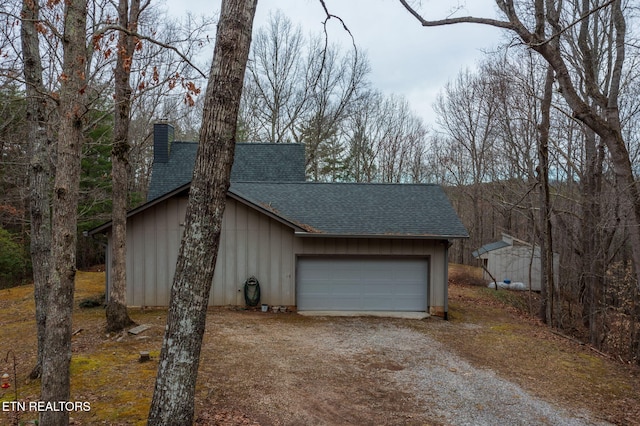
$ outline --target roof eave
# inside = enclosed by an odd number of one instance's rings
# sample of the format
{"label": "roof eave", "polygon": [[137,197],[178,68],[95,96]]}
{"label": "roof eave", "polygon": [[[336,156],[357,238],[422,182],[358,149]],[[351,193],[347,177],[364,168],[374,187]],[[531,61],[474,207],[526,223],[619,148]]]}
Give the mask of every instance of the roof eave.
{"label": "roof eave", "polygon": [[462,239],[469,238],[469,235],[457,235],[453,234],[449,235],[427,235],[405,234],[364,234],[342,233],[305,232],[304,230],[300,232],[295,232],[295,237],[312,238],[322,237],[325,238],[354,238],[369,239],[373,238],[380,239],[410,239],[433,240],[439,240]]}
{"label": "roof eave", "polygon": [[[261,212],[286,226],[293,228],[296,232],[304,229],[283,217],[276,214],[260,206],[255,204],[238,194],[230,190],[226,192],[228,196],[252,208]],[[127,213],[127,218],[135,215],[180,193],[189,189],[191,184],[191,181],[162,196],[154,199],[132,210]],[[110,229],[112,225],[112,221],[110,221],[88,231],[86,235],[92,235],[104,233]]]}
{"label": "roof eave", "polygon": [[[152,207],[157,204],[166,200],[190,188],[191,182],[189,182],[163,195],[143,204],[138,207],[127,212],[127,218],[135,215],[147,209]],[[97,234],[104,233],[109,230],[112,226],[112,221],[109,221],[101,225],[86,232],[91,236]]]}
{"label": "roof eave", "polygon": [[246,198],[241,194],[235,191],[230,187],[227,193],[227,196],[243,204],[260,212],[282,224],[293,229],[295,234],[304,230],[297,224],[287,219],[287,218],[257,204],[251,201]]}

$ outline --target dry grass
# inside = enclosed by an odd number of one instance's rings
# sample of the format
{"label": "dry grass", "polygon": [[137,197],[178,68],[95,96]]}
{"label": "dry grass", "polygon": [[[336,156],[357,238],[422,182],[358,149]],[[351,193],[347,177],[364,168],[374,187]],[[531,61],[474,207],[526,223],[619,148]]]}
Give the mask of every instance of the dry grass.
{"label": "dry grass", "polygon": [[[78,305],[84,299],[97,296],[105,291],[105,273],[87,272],[78,272],[75,293],[76,307],[74,311],[73,326],[71,376],[71,401],[90,401],[92,411],[71,413],[75,424],[97,424],[126,425],[145,424],[157,368],[156,361],[142,364],[138,362],[139,351],[150,350],[152,358],[157,360],[165,318],[165,310],[132,310],[131,315],[135,322],[154,324],[153,328],[139,338],[128,335],[110,335],[104,332],[105,321],[103,308],[81,309]],[[33,401],[38,399],[40,381],[29,381],[27,377],[36,360],[36,331],[34,317],[33,286],[22,286],[0,291],[0,348],[12,348],[17,360],[19,400]],[[0,401],[13,401],[15,386],[12,379],[12,388],[0,391]],[[5,352],[0,361],[0,371],[12,371],[12,362],[4,363]],[[36,413],[20,413],[20,421],[36,420]],[[10,413],[0,413],[0,424],[9,424],[6,420]]]}
{"label": "dry grass", "polygon": [[627,425],[640,424],[640,369],[636,366],[624,364],[601,354],[575,340],[557,334],[524,311],[529,312],[529,295],[525,292],[491,289],[466,285],[474,279],[463,276],[461,285],[453,277],[449,292],[450,322],[455,325],[457,338],[453,339],[448,330],[440,335],[436,328],[436,337],[477,366],[490,368],[536,395],[545,399],[559,401],[562,405],[577,407],[591,411],[613,423]]}
{"label": "dry grass", "polygon": [[[444,343],[463,358],[477,366],[494,370],[497,374],[515,382],[533,394],[569,407],[590,410],[601,418],[623,425],[640,424],[640,393],[638,369],[604,357],[586,347],[552,333],[549,329],[504,303],[511,295],[470,285],[477,277],[477,270],[453,267],[450,273],[450,323],[438,320],[407,322],[407,326],[413,327]],[[71,413],[75,424],[144,425],[151,398],[166,314],[165,310],[131,310],[130,314],[137,323],[149,324],[153,327],[140,335],[109,335],[104,332],[104,310],[100,308],[84,309],[77,307],[74,313],[74,326],[72,372],[72,400],[91,402],[91,412]],[[247,389],[257,385],[264,392],[297,392],[295,383],[263,382],[255,382],[256,371],[246,370],[245,365],[258,342],[241,340],[243,327],[261,327],[265,318],[300,327],[312,326],[316,320],[292,314],[265,316],[241,311],[218,315],[218,310],[210,313],[197,392],[197,413],[202,424],[281,424],[273,407],[262,407],[262,412],[252,411],[249,404],[239,403],[245,400]],[[26,378],[35,361],[35,329],[32,285],[0,290],[0,375],[12,367],[4,361],[7,348],[13,350],[17,359],[19,400],[37,400],[39,392],[39,381],[29,382]],[[83,299],[95,296],[104,291],[104,273],[79,272],[77,277],[76,306]],[[11,401],[14,397],[14,387],[0,391],[0,401]],[[142,364],[138,362],[139,351],[150,351],[152,360]],[[282,348],[297,354],[298,349],[287,348],[287,335],[274,337],[281,340]],[[0,412],[0,424],[9,424],[11,413]],[[28,412],[20,414],[20,421],[34,420],[36,415]],[[327,380],[323,375],[305,380]],[[332,407],[318,407],[325,411]]]}
{"label": "dry grass", "polygon": [[450,282],[458,284],[484,286],[486,285],[481,268],[458,264],[450,264],[448,273]]}

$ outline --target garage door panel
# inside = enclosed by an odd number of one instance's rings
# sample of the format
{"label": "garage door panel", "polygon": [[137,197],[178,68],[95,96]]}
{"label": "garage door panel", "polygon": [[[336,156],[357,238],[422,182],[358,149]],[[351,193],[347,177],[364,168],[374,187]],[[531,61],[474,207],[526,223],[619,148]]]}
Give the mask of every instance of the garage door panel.
{"label": "garage door panel", "polygon": [[297,278],[297,302],[299,310],[341,310],[364,311],[427,311],[428,259],[350,258],[325,258],[305,257],[298,259]]}

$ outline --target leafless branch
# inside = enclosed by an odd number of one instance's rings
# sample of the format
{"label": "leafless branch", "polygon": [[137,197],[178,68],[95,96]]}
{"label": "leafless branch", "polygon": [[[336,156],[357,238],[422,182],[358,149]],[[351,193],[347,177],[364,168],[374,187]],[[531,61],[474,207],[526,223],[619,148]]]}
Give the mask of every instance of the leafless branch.
{"label": "leafless branch", "polygon": [[328,9],[324,0],[319,0],[325,12],[326,16],[323,22],[324,40],[324,45],[320,70],[316,79],[316,84],[319,79],[325,63],[326,59],[326,54],[328,47],[328,39],[327,24],[330,19],[337,19],[341,23],[343,28],[349,35],[351,39],[355,55],[355,60],[357,63],[358,55],[358,50],[355,42],[355,38],[346,24],[342,18],[336,15],[330,13]]}
{"label": "leafless branch", "polygon": [[[450,25],[464,23],[472,23],[486,25],[515,31],[517,26],[512,22],[471,16],[464,17],[450,18],[438,20],[427,20],[418,12],[408,4],[407,0],[399,0],[402,5],[425,27],[430,27]],[[536,43],[528,43],[532,46],[538,47],[548,43],[552,40],[558,37],[582,21],[598,11],[611,5],[618,0],[610,0],[580,16],[577,20],[573,22],[544,40]],[[510,1],[508,5],[502,5],[501,8],[504,12],[504,8],[508,6],[513,7]]]}
{"label": "leafless branch", "polygon": [[464,23],[471,23],[488,25],[501,28],[514,30],[514,24],[508,21],[503,21],[487,18],[474,17],[470,16],[464,17],[450,18],[432,21],[424,19],[415,9],[410,6],[406,0],[399,0],[404,7],[408,11],[425,27],[431,27],[449,25]]}
{"label": "leafless branch", "polygon": [[573,22],[568,25],[550,36],[550,37],[541,42],[537,43],[532,43],[531,46],[541,46],[548,43],[556,38],[560,37],[563,34],[592,15],[601,10],[613,4],[616,0],[609,0],[601,5],[586,12]]}
{"label": "leafless branch", "polygon": [[108,25],[103,27],[98,31],[94,35],[94,37],[112,30],[124,32],[128,35],[136,37],[142,40],[145,40],[150,42],[165,49],[173,51],[184,61],[196,71],[202,77],[206,79],[208,78],[208,74],[199,69],[196,65],[191,62],[180,50],[168,44],[159,41],[151,37],[139,34],[139,33],[129,30],[121,26],[117,25]]}

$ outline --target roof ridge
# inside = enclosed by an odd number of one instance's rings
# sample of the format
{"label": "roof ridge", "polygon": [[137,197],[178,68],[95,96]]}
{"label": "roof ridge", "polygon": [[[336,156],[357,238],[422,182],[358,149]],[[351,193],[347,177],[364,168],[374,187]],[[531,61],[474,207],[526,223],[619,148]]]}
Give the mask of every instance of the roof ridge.
{"label": "roof ridge", "polygon": [[322,234],[354,236],[358,235],[407,236],[426,238],[468,238],[468,233],[457,216],[449,200],[441,187],[435,184],[385,184],[312,182],[232,182],[228,192],[298,225],[304,229],[313,229]]}
{"label": "roof ridge", "polygon": [[[291,145],[289,146],[294,146],[305,145],[304,143],[296,142],[290,142],[292,143],[286,142],[279,143],[267,142],[236,142],[236,145],[264,145],[269,146],[273,145],[286,146]],[[200,142],[198,141],[197,141],[174,140],[172,143],[198,144]]]}
{"label": "roof ridge", "polygon": [[290,181],[234,181],[231,183],[247,183],[270,184],[285,184],[289,185],[293,184],[298,185],[302,184],[309,185],[339,185],[362,186],[426,186],[441,187],[441,185],[434,183],[413,183],[415,182],[407,183],[379,182],[330,182],[308,181],[302,181],[298,182]]}
{"label": "roof ridge", "polygon": [[251,142],[245,141],[243,142],[236,142],[236,144],[251,145],[278,145],[283,146],[292,145],[305,145],[304,143],[296,142],[261,142],[255,141]]}

